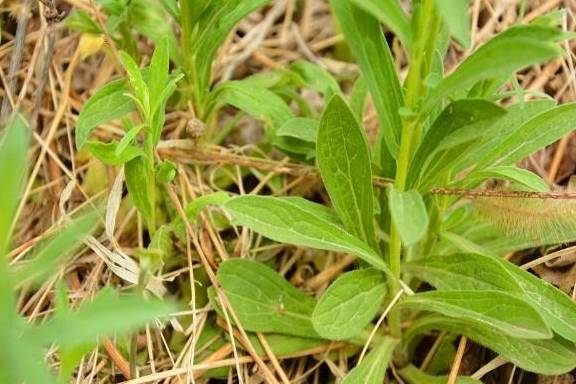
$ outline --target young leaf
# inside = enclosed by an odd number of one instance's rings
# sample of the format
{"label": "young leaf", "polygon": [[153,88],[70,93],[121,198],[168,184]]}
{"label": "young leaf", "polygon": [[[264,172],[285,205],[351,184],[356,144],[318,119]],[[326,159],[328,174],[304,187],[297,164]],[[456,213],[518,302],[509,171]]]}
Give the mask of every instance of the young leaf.
{"label": "young leaf", "polygon": [[383,259],[369,246],[344,230],[341,226],[325,213],[325,208],[300,198],[286,198],[244,195],[234,198],[225,203],[224,207],[233,217],[233,224],[246,226],[258,233],[275,241],[314,248],[347,253],[357,256],[378,269],[388,272],[389,270]]}
{"label": "young leaf", "polygon": [[126,82],[123,80],[118,80],[109,83],[97,91],[84,105],[79,115],[76,125],[76,146],[78,150],[85,144],[89,137],[91,130],[100,125],[111,120],[119,118],[135,110],[134,101],[125,95],[126,89]]}
{"label": "young leaf", "polygon": [[122,143],[116,142],[104,143],[97,141],[86,141],[84,147],[98,159],[104,163],[110,165],[119,165],[127,163],[136,158],[144,155],[144,152],[140,148],[133,145],[128,145],[120,151],[120,144]]}
{"label": "young leaf", "polygon": [[340,96],[334,96],[329,103],[321,117],[316,146],[316,154],[319,170],[326,188],[336,211],[339,215],[347,230],[374,247],[375,243],[374,224],[374,199],[369,147],[364,133],[355,118],[352,112]]}
{"label": "young leaf", "polygon": [[153,210],[151,198],[150,199],[147,180],[149,176],[147,169],[146,160],[143,156],[138,156],[125,163],[125,172],[126,184],[131,200],[136,207],[145,218],[150,218]]}
{"label": "young leaf", "polygon": [[345,376],[341,383],[342,384],[379,384],[383,383],[388,366],[395,348],[399,340],[388,337],[385,337],[380,344],[375,347],[362,361]]}
{"label": "young leaf", "polygon": [[470,0],[435,0],[437,11],[447,25],[455,39],[465,48],[469,48],[471,37],[471,27],[468,13]]}
{"label": "young leaf", "polygon": [[488,159],[497,159],[496,165],[512,165],[518,161],[554,142],[572,131],[575,127],[574,122],[576,118],[576,103],[569,103],[553,108],[539,114],[525,123],[506,139],[497,146],[493,147],[491,151],[485,154],[486,160],[480,162],[479,167],[487,163]]}
{"label": "young leaf", "polygon": [[339,85],[335,78],[326,70],[319,66],[303,60],[297,60],[291,64],[290,69],[299,75],[305,83],[307,87],[315,90],[323,94],[326,100],[329,100],[333,95],[341,93]]}
{"label": "young leaf", "polygon": [[427,210],[421,195],[415,190],[404,192],[399,192],[392,185],[387,189],[388,197],[388,204],[393,223],[399,231],[402,241],[405,246],[409,246],[414,244],[420,240],[425,234],[429,224],[429,220]]}
{"label": "young leaf", "polygon": [[230,259],[223,262],[218,269],[217,276],[224,292],[244,329],[256,332],[271,332],[306,337],[319,338],[311,323],[311,315],[316,301],[293,286],[274,270],[258,262],[240,259]]}
{"label": "young leaf", "polygon": [[45,323],[38,326],[27,335],[27,337],[45,345],[53,343],[71,346],[84,344],[96,341],[99,336],[112,335],[117,332],[122,333],[132,330],[157,317],[167,315],[175,309],[174,305],[166,301],[154,300],[146,300],[142,297],[132,296],[119,296],[111,289],[105,288],[98,292],[92,301],[83,303],[79,309],[64,316],[56,316]]}
{"label": "young leaf", "polygon": [[149,69],[149,87],[151,99],[150,101],[152,105],[156,104],[156,99],[159,98],[167,83],[169,76],[169,68],[170,60],[168,46],[168,39],[163,39],[156,47],[152,56]]}
{"label": "young leaf", "polygon": [[379,271],[375,269],[361,269],[343,274],[323,293],[315,307],[312,316],[312,322],[315,330],[324,338],[334,340],[343,340],[359,335],[375,316],[380,309],[387,290],[385,276]]}
{"label": "young leaf", "polygon": [[478,82],[484,80],[498,78],[511,75],[515,71],[560,56],[562,52],[555,42],[558,38],[556,29],[547,27],[527,25],[520,25],[508,29],[479,48],[456,68],[454,72],[443,80],[429,94],[422,108],[426,111],[445,97],[468,88]]}
{"label": "young leaf", "polygon": [[468,290],[466,291],[433,291],[418,293],[407,298],[402,302],[402,306],[421,310],[437,312],[450,317],[465,319],[500,331],[512,337],[527,338],[549,338],[553,335],[533,306],[516,296],[500,291],[478,291]]}
{"label": "young leaf", "polygon": [[127,74],[130,85],[139,106],[144,109],[142,111],[143,116],[149,116],[150,108],[150,91],[144,80],[139,66],[129,54],[125,52],[120,52],[120,57]]}
{"label": "young leaf", "polygon": [[375,152],[377,162],[381,169],[388,169],[394,165],[389,163],[390,156],[395,159],[398,152],[401,132],[401,121],[398,111],[403,104],[403,95],[392,56],[379,24],[376,19],[353,4],[348,0],[332,0],[331,4],[348,42],[353,52],[356,57],[362,73],[369,88],[379,119],[379,137]]}
{"label": "young leaf", "polygon": [[[403,368],[398,371],[398,374],[405,380],[407,384],[446,384],[448,381],[448,376],[433,376],[426,373],[422,371],[413,365],[410,364]],[[478,380],[474,379],[470,377],[458,376],[454,384],[482,384],[482,382]]]}
{"label": "young leaf", "polygon": [[400,40],[409,49],[412,42],[410,20],[402,8],[398,0],[388,0],[384,1],[372,0],[353,0],[351,2],[376,18],[390,29]]}
{"label": "young leaf", "polygon": [[448,318],[440,316],[428,316],[412,324],[411,328],[405,333],[405,340],[409,340],[417,334],[425,333],[431,330],[443,330],[464,335],[480,344],[489,348],[519,367],[528,371],[549,375],[554,375],[568,372],[576,367],[576,352],[573,344],[557,336],[551,339],[526,339],[513,337],[489,327],[480,326],[474,323],[462,319]]}

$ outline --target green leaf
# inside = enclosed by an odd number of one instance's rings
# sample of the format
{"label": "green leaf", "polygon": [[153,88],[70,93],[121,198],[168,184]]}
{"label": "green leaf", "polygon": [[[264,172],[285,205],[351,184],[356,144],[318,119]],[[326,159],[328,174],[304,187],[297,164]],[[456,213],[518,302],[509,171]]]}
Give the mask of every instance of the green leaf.
{"label": "green leaf", "polygon": [[496,352],[506,359],[524,370],[547,375],[554,375],[568,372],[576,367],[576,352],[573,344],[557,336],[551,339],[526,339],[512,337],[491,328],[478,325],[466,320],[436,316],[429,316],[415,322],[405,335],[405,340],[410,340],[413,336],[433,330],[443,330],[461,334]]}
{"label": "green leaf", "polygon": [[290,69],[301,77],[306,86],[323,94],[326,99],[330,99],[333,95],[341,93],[339,85],[335,78],[326,70],[323,68],[307,61],[297,60],[290,65]]}
{"label": "green leaf", "polygon": [[398,0],[387,0],[383,1],[377,0],[353,0],[351,2],[376,18],[390,29],[400,40],[409,49],[412,42],[410,20],[402,8]]}
{"label": "green leaf", "polygon": [[435,0],[436,7],[438,12],[448,27],[451,33],[458,42],[465,48],[469,48],[471,39],[471,30],[470,19],[468,15],[469,7],[469,0]]}
{"label": "green leaf", "polygon": [[146,159],[142,156],[138,156],[125,163],[125,179],[127,190],[132,201],[135,206],[145,218],[150,218],[153,210],[151,198],[149,195],[148,184],[147,180],[149,175]]}
{"label": "green leaf", "polygon": [[161,161],[156,167],[156,179],[161,183],[167,183],[171,181],[175,178],[177,172],[177,168],[175,164],[169,161]]}
{"label": "green leaf", "polygon": [[334,340],[344,340],[359,335],[375,316],[380,309],[387,290],[385,276],[379,271],[375,269],[362,269],[348,272],[338,277],[322,295],[315,307],[312,316],[312,322],[315,330],[324,338]]}
{"label": "green leaf", "polygon": [[24,284],[37,284],[44,281],[46,277],[53,273],[56,268],[63,265],[64,259],[72,253],[75,249],[75,245],[87,234],[96,221],[97,215],[94,213],[78,219],[69,224],[66,228],[59,230],[57,234],[51,239],[36,247],[39,248],[28,262],[21,267],[12,271],[14,281],[20,286]]}
{"label": "green leaf", "polygon": [[505,267],[510,274],[510,278],[515,280],[522,290],[524,298],[533,304],[548,325],[561,336],[573,342],[576,342],[576,303],[568,296],[550,284],[504,260],[497,259],[501,265]]}
{"label": "green leaf", "polygon": [[576,304],[565,294],[550,284],[515,266],[509,262],[495,257],[476,254],[462,254],[446,256],[436,256],[410,263],[405,266],[405,270],[428,282],[437,288],[443,290],[497,289],[506,291],[520,296],[534,306],[549,327],[566,339],[576,342]]}
{"label": "green leaf", "polygon": [[374,199],[369,147],[365,135],[345,101],[339,96],[334,96],[329,103],[321,117],[316,146],[316,154],[319,170],[326,188],[336,211],[347,229],[352,233],[369,244],[375,246],[374,223]]}
{"label": "green leaf", "polygon": [[479,48],[463,62],[459,65],[453,73],[445,78],[438,86],[431,90],[422,108],[426,110],[434,106],[445,97],[466,89],[479,81],[509,76],[514,72],[535,64],[555,58],[562,54],[562,50],[555,42],[558,38],[557,29],[539,26],[520,25],[511,28],[500,34]]}
{"label": "green leaf", "polygon": [[379,120],[379,138],[375,151],[377,162],[381,169],[388,169],[390,165],[388,160],[391,156],[395,159],[398,152],[401,132],[401,121],[398,111],[403,104],[403,93],[397,76],[395,64],[379,23],[376,19],[353,4],[348,0],[332,0],[331,3],[335,14],[341,26],[347,41],[357,60],[364,78],[368,85]]}
{"label": "green leaf", "polygon": [[85,144],[89,137],[91,130],[98,126],[111,120],[119,118],[135,110],[134,103],[129,97],[125,96],[126,88],[126,84],[124,80],[118,80],[109,83],[97,91],[84,105],[78,117],[76,125],[76,146],[78,150]]}
{"label": "green leaf", "polygon": [[493,164],[498,158],[487,156],[496,148],[526,122],[535,116],[555,106],[554,100],[546,99],[542,100],[535,100],[518,103],[506,108],[506,113],[493,124],[486,128],[482,142],[471,151],[466,156],[459,160],[456,166],[456,172],[464,170],[477,163],[476,169],[479,170],[487,167]]}
{"label": "green leaf", "polygon": [[388,366],[395,348],[398,343],[398,340],[389,337],[385,337],[380,344],[375,347],[362,361],[345,376],[341,383],[342,384],[379,384],[383,383]]}
{"label": "green leaf", "polygon": [[433,291],[418,293],[408,297],[402,302],[402,306],[420,310],[437,312],[453,318],[460,318],[498,330],[512,337],[527,338],[551,338],[553,334],[544,322],[536,309],[521,298],[501,291],[481,291],[468,290],[464,291]]}
{"label": "green leaf", "polygon": [[218,105],[229,104],[241,110],[251,116],[257,119],[262,120],[275,128],[278,128],[293,117],[293,113],[283,99],[271,91],[247,81],[230,81],[221,85],[216,88],[214,97]]}
{"label": "green leaf", "polygon": [[502,165],[511,165],[533,153],[538,150],[543,148],[571,132],[575,127],[574,122],[576,118],[576,103],[569,103],[553,108],[539,114],[525,123],[506,139],[493,148],[490,152],[486,153],[486,159],[498,159],[495,164]]}
{"label": "green leaf", "polygon": [[454,154],[451,149],[460,147],[459,144],[463,143],[467,145],[477,142],[487,128],[496,123],[500,117],[505,116],[505,110],[492,102],[474,99],[457,100],[448,105],[436,119],[424,137],[411,163],[409,178],[409,185],[415,186],[418,180],[424,180],[427,185],[433,183],[442,169],[449,169],[451,164],[457,161],[464,151],[460,150]]}
{"label": "green leaf", "polygon": [[117,142],[104,143],[96,141],[86,141],[84,147],[98,159],[108,165],[118,165],[127,163],[138,157],[143,156],[144,152],[139,148],[133,145],[127,145],[123,150],[119,151],[121,143]]}
{"label": "green leaf", "polygon": [[[281,334],[267,333],[265,337],[266,342],[276,357],[292,356],[306,350],[320,347],[327,344],[327,341],[316,338],[308,338],[290,335]],[[258,355],[266,355],[266,352],[260,341],[256,335],[249,333],[248,336]]]}
{"label": "green leaf", "polygon": [[466,182],[470,182],[481,181],[494,178],[499,179],[509,180],[529,191],[544,192],[550,191],[548,185],[541,177],[530,171],[513,166],[495,166],[477,172],[473,172],[466,176]]}
{"label": "green leaf", "polygon": [[[446,384],[449,378],[447,375],[441,376],[433,376],[423,372],[413,365],[410,364],[403,368],[398,370],[398,374],[405,380],[407,384]],[[470,377],[458,376],[454,384],[482,384],[482,382],[478,380],[474,379]]]}
{"label": "green leaf", "polygon": [[316,301],[293,286],[274,270],[260,263],[252,261],[239,259],[229,259],[220,264],[217,274],[218,279],[226,296],[235,312],[242,326],[246,330],[256,332],[272,332],[298,336],[315,338],[319,337],[312,326],[311,315]]}
{"label": "green leaf", "polygon": [[65,316],[57,316],[37,327],[28,334],[29,338],[45,345],[56,343],[60,345],[74,346],[94,342],[101,336],[109,336],[115,333],[125,333],[141,326],[157,317],[166,315],[175,310],[174,305],[165,300],[146,300],[142,297],[132,296],[118,296],[111,288],[104,288],[98,292],[92,301],[83,303],[77,310],[69,313]]}
{"label": "green leaf", "polygon": [[403,266],[403,270],[410,274],[415,276],[424,281],[441,290],[474,290],[483,291],[502,290],[511,293],[521,293],[522,291],[518,283],[512,279],[506,269],[494,258],[471,254],[457,254],[438,256],[432,256],[408,263]]}
{"label": "green leaf", "polygon": [[293,117],[288,120],[281,126],[280,126],[276,132],[276,136],[285,136],[294,138],[302,140],[309,143],[316,143],[318,133],[319,125],[319,121],[311,118]]}
{"label": "green leaf", "polygon": [[327,215],[324,207],[300,198],[288,198],[246,195],[234,198],[225,203],[224,207],[233,217],[233,223],[248,227],[258,233],[275,241],[320,249],[346,253],[357,256],[373,266],[386,272],[390,271],[381,256],[369,246],[344,230],[334,218]]}
{"label": "green leaf", "polygon": [[127,147],[132,144],[138,133],[147,126],[144,124],[140,124],[134,126],[127,131],[120,141],[116,147],[115,151],[115,155],[119,155],[126,150]]}
{"label": "green leaf", "polygon": [[26,169],[26,161],[30,131],[27,124],[21,115],[15,113],[10,119],[3,130],[0,142],[0,178],[2,186],[2,198],[0,198],[0,257],[2,257],[8,246],[12,223],[20,198],[20,193],[25,179]]}
{"label": "green leaf", "polygon": [[143,108],[142,112],[143,116],[148,117],[150,110],[151,103],[150,100],[150,90],[145,82],[140,69],[138,65],[128,53],[124,52],[120,52],[120,58],[126,71],[131,88],[141,108]]}
{"label": "green leaf", "polygon": [[398,230],[403,243],[406,247],[412,245],[419,241],[426,233],[429,224],[429,220],[427,210],[421,195],[416,190],[412,190],[404,192],[397,191],[393,185],[387,188],[389,210],[394,224]]}
{"label": "green leaf", "polygon": [[85,33],[99,34],[103,32],[98,25],[85,11],[75,10],[65,19],[64,23],[66,27],[74,31]]}
{"label": "green leaf", "polygon": [[156,100],[163,97],[160,96],[165,87],[169,77],[169,66],[170,62],[168,40],[163,38],[157,45],[152,56],[149,69],[149,87],[151,99],[150,101],[152,105],[156,104]]}

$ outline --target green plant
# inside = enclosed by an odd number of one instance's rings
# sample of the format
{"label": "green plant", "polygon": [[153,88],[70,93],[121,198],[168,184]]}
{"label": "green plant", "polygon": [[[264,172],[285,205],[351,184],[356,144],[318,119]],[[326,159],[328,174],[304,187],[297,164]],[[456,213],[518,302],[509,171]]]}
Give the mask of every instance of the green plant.
{"label": "green plant", "polygon": [[[237,196],[221,204],[235,225],[244,226],[274,241],[350,254],[358,257],[360,270],[344,273],[316,300],[297,290],[272,269],[250,260],[229,260],[222,263],[217,275],[242,325],[247,331],[282,333],[297,337],[347,341],[361,346],[371,340],[371,351],[342,382],[382,383],[386,364],[393,358],[396,366],[406,366],[398,372],[410,383],[443,382],[441,377],[435,377],[412,366],[414,348],[428,331],[437,330],[468,337],[525,370],[546,374],[566,373],[576,367],[576,304],[562,292],[502,258],[503,254],[526,247],[576,239],[576,231],[573,225],[561,225],[555,233],[540,233],[536,239],[532,230],[504,234],[494,226],[502,216],[506,227],[511,227],[509,218],[517,207],[524,207],[530,194],[512,192],[495,196],[473,190],[492,177],[508,181],[510,190],[534,191],[546,210],[547,184],[534,173],[515,167],[514,163],[571,132],[576,114],[576,104],[557,105],[550,99],[524,100],[524,92],[508,92],[505,86],[516,73],[528,67],[561,56],[560,42],[573,36],[559,30],[550,17],[509,28],[475,50],[451,74],[444,74],[442,63],[451,34],[462,46],[469,47],[468,1],[414,0],[412,15],[406,15],[397,2],[332,0],[331,5],[360,67],[381,123],[377,144],[371,149],[356,114],[339,94],[333,95],[318,123],[314,155],[333,209],[297,197]],[[403,86],[400,82],[379,22],[385,23],[398,35],[409,55],[409,70]],[[501,210],[488,221],[476,214],[478,208],[502,200]],[[382,309],[388,325],[369,338],[370,323]],[[375,176],[393,180],[384,191],[374,187]],[[494,102],[519,95],[518,101],[503,106]],[[424,281],[436,290],[422,291]],[[538,229],[538,217],[528,219]],[[269,118],[282,119],[276,110]],[[460,382],[476,382],[470,378],[459,378]]]}
{"label": "green plant", "polygon": [[[51,315],[36,319],[27,318],[19,314],[16,293],[23,287],[33,288],[45,283],[48,278],[53,279],[56,272],[76,248],[78,243],[96,225],[97,213],[87,213],[61,226],[55,233],[37,246],[25,260],[14,265],[9,265],[10,235],[26,169],[26,159],[30,133],[27,125],[21,115],[14,115],[8,123],[0,140],[0,177],[3,181],[3,193],[0,205],[0,334],[4,347],[0,352],[0,381],[4,383],[67,383],[80,359],[97,345],[99,337],[126,333],[159,316],[167,315],[173,308],[172,304],[155,300],[148,300],[132,295],[117,295],[110,287],[99,291],[91,300],[87,300],[75,309],[70,309],[65,283],[59,282],[55,290],[55,310]],[[58,347],[59,368],[57,378],[53,376],[44,358],[48,348]]]}

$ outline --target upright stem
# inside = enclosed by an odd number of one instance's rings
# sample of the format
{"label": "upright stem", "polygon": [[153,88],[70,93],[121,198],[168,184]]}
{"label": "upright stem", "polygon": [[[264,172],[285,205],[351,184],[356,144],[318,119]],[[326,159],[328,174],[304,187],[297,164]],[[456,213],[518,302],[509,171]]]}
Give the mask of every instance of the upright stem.
{"label": "upright stem", "polygon": [[[413,114],[403,119],[401,140],[397,162],[397,167],[394,187],[401,192],[405,191],[408,173],[413,151],[420,138],[421,123],[417,113],[418,102],[426,90],[425,79],[431,68],[430,64],[433,57],[436,30],[439,24],[432,0],[422,0],[417,31],[413,45],[413,50],[410,60],[410,66],[406,81],[406,90],[405,105]],[[401,263],[402,245],[400,235],[393,222],[391,228],[389,249],[390,253],[390,269],[395,278],[391,283],[390,300],[400,291],[399,281],[401,277]],[[400,319],[399,312],[393,308],[389,315],[390,332],[395,337],[401,337]]]}

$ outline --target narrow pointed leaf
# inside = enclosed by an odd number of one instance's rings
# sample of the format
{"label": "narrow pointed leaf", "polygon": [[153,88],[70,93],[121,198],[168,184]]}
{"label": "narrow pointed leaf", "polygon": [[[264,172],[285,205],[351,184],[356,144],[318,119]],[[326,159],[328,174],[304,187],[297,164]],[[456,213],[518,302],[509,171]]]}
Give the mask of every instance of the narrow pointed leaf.
{"label": "narrow pointed leaf", "polygon": [[471,32],[470,18],[468,15],[470,0],[435,0],[438,12],[454,37],[464,48],[470,48]]}
{"label": "narrow pointed leaf", "polygon": [[388,267],[381,257],[368,245],[346,231],[331,217],[326,214],[325,208],[300,198],[282,198],[262,196],[250,196],[246,195],[234,198],[225,203],[224,207],[233,217],[233,223],[247,227],[264,236],[279,242],[320,249],[346,253],[357,256],[378,269],[388,272]]}
{"label": "narrow pointed leaf", "polygon": [[450,317],[466,319],[475,323],[482,323],[482,325],[496,329],[512,337],[529,338],[552,338],[552,333],[543,320],[536,309],[521,298],[501,291],[469,291],[433,291],[418,293],[407,298],[402,302],[403,306],[420,310],[437,312]]}
{"label": "narrow pointed leaf", "polygon": [[375,0],[352,0],[353,3],[376,18],[393,32],[408,49],[411,44],[411,34],[410,20],[402,8],[398,0],[387,0],[383,1]]}
{"label": "narrow pointed leaf", "polygon": [[336,211],[339,215],[347,230],[369,244],[375,245],[374,224],[374,199],[369,147],[364,132],[356,120],[352,112],[340,96],[334,96],[329,103],[321,117],[316,148],[316,155],[318,164],[323,181]]}

